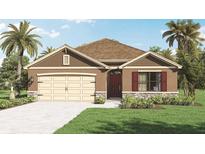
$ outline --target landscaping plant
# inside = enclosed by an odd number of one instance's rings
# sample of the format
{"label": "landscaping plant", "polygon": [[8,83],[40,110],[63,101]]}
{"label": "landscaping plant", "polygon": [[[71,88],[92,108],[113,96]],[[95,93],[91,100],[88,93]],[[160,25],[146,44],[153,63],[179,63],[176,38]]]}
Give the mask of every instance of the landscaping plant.
{"label": "landscaping plant", "polygon": [[0,99],[0,109],[4,109],[13,107],[29,103],[34,102],[35,98],[34,100],[34,97],[23,97],[25,98],[11,99],[13,100]]}
{"label": "landscaping plant", "polygon": [[96,98],[95,103],[96,104],[104,104],[105,102],[105,97],[101,96],[100,96]]}
{"label": "landscaping plant", "polygon": [[154,96],[147,98],[137,98],[133,96],[127,95],[122,99],[120,106],[120,108],[125,109],[129,108],[136,109],[153,108],[154,106],[154,104],[159,105],[193,105],[194,103],[194,97],[188,96],[190,97],[180,96],[159,96],[161,95]]}

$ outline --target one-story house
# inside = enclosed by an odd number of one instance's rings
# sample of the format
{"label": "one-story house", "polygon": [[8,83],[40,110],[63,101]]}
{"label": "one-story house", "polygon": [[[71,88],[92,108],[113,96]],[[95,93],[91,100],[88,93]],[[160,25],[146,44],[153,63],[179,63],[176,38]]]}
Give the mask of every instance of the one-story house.
{"label": "one-story house", "polygon": [[133,95],[136,97],[148,97],[154,95],[175,95],[178,93],[177,86],[177,72],[182,66],[156,53],[144,51],[119,42],[118,41],[105,38],[91,43],[85,44],[76,48],[72,48],[66,44],[52,52],[32,62],[24,68],[28,70],[28,78],[31,80],[28,88],[28,94],[36,97],[41,101],[73,101],[94,102],[96,98],[101,96],[107,98],[105,99],[116,97],[123,97],[126,95]]}

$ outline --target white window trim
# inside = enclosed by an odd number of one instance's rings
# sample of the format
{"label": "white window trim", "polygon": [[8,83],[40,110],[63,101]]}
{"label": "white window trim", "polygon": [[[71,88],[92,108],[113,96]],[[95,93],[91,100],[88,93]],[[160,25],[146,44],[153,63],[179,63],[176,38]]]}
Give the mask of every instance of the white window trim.
{"label": "white window trim", "polygon": [[138,72],[162,72],[162,70],[138,70]]}
{"label": "white window trim", "polygon": [[[63,55],[63,65],[68,65],[70,65],[70,55]],[[65,58],[68,58],[67,61],[68,59],[68,63],[66,64],[65,61],[66,61]]]}

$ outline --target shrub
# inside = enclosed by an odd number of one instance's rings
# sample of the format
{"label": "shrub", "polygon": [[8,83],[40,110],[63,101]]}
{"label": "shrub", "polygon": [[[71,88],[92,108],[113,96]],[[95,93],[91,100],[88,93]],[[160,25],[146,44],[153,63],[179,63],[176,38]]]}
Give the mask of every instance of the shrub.
{"label": "shrub", "polygon": [[151,101],[153,101],[154,104],[169,105],[189,105],[194,104],[194,98],[192,97],[176,96],[152,96],[154,97],[150,97]]}
{"label": "shrub", "polygon": [[105,102],[105,97],[101,96],[100,96],[96,98],[95,103],[96,104],[104,104]]}
{"label": "shrub", "polygon": [[138,109],[153,108],[154,104],[153,103],[150,99],[147,99],[137,98],[133,96],[126,95],[122,100],[121,103],[120,107],[123,109],[129,109],[127,108]]}
{"label": "shrub", "polygon": [[12,107],[21,105],[29,103],[34,101],[34,97],[26,97],[24,98],[20,98],[12,100],[0,99],[0,109],[4,109]]}
{"label": "shrub", "polygon": [[133,96],[127,95],[122,99],[120,106],[122,109],[126,109],[131,108],[136,109],[149,108],[153,108],[154,106],[154,104],[165,105],[189,105],[194,104],[194,99],[193,97],[175,96],[161,96],[159,95],[144,99],[142,98],[137,98]]}

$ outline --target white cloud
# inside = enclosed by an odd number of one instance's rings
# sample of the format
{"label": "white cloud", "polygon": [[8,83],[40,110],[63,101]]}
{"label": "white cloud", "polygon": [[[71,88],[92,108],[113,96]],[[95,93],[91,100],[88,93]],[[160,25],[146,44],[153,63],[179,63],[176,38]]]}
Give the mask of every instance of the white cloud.
{"label": "white cloud", "polygon": [[66,25],[62,25],[61,28],[62,29],[69,29],[71,27],[69,25],[65,24]]}
{"label": "white cloud", "polygon": [[90,19],[68,19],[68,21],[71,21],[76,23],[77,24],[84,23],[93,24],[97,21]]}
{"label": "white cloud", "polygon": [[[55,30],[54,29],[50,31],[44,29],[34,25],[30,25],[31,28],[36,27],[38,27],[32,32],[38,33],[40,35],[45,35],[51,38],[55,38],[59,36],[60,34],[60,32],[58,32]],[[19,27],[19,23],[17,23],[13,25],[17,26],[15,27]]]}
{"label": "white cloud", "polygon": [[7,25],[4,23],[0,23],[0,30],[6,29]]}
{"label": "white cloud", "polygon": [[60,34],[61,33],[54,30],[48,31],[42,28],[37,28],[35,31],[41,35],[46,35],[50,37],[50,38],[54,38],[59,36]]}

